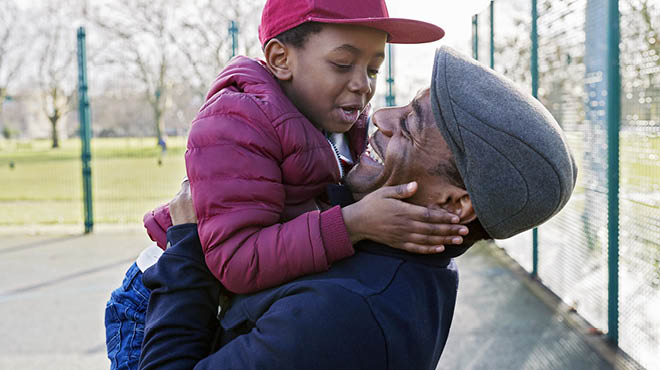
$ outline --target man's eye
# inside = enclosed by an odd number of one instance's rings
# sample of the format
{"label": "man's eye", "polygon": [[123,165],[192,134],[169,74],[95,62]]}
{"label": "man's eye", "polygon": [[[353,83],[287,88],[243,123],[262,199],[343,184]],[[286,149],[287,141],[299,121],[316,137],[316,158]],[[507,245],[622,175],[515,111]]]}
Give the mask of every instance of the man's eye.
{"label": "man's eye", "polygon": [[400,127],[404,137],[405,137],[410,140],[412,139],[412,138],[407,126],[407,116],[405,117],[401,117],[400,120]]}
{"label": "man's eye", "polygon": [[370,78],[376,78],[379,73],[379,70],[370,69],[369,71],[368,69],[368,74]]}

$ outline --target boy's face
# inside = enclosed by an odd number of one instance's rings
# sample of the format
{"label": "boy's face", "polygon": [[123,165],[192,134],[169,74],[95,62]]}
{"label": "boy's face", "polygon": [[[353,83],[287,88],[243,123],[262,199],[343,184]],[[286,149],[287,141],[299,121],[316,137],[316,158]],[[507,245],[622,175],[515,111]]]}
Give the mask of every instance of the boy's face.
{"label": "boy's face", "polygon": [[343,133],[350,129],[373,96],[375,91],[378,72],[385,56],[384,51],[387,36],[385,32],[360,26],[325,24],[321,32],[309,35],[302,48],[289,47],[289,65],[291,77],[284,87],[290,99],[301,112],[319,129],[335,133]]}

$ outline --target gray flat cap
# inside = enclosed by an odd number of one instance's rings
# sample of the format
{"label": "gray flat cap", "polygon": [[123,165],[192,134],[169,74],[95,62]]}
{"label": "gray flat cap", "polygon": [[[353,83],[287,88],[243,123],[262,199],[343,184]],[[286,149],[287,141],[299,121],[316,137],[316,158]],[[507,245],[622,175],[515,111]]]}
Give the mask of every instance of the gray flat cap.
{"label": "gray flat cap", "polygon": [[478,219],[493,239],[504,239],[539,225],[557,213],[567,202],[574,188],[577,174],[577,168],[560,128],[555,120],[540,102],[518,88],[512,82],[473,60],[446,46],[436,51],[431,91],[431,102],[436,122],[454,155],[458,169],[464,181]]}

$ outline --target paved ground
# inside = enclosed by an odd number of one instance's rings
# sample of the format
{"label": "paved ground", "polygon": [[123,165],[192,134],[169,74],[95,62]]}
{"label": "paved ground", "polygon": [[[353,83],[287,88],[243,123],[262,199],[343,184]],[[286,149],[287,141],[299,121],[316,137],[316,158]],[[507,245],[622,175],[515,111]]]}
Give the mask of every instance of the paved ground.
{"label": "paved ground", "polygon": [[59,369],[66,370],[83,369],[88,370],[109,368],[109,362],[105,355],[105,342],[103,322],[105,303],[111,291],[121,283],[122,275],[149,240],[140,233],[118,235],[100,234],[89,236],[23,237],[2,236],[0,240],[0,340],[0,369]]}
{"label": "paved ground", "polygon": [[463,256],[457,259],[460,274],[458,300],[448,342],[438,365],[438,369],[483,370],[503,370],[507,369],[578,370],[586,369],[603,370],[625,367],[615,367],[603,359],[587,342],[604,345],[601,340],[580,333],[589,329],[582,324],[578,329],[567,325],[567,321],[575,322],[580,319],[570,313],[548,292],[531,281],[527,274],[515,266],[496,246],[484,244],[472,248]]}
{"label": "paved ground", "polygon": [[[125,271],[148,241],[140,232],[119,233],[99,232],[91,236],[0,236],[0,365],[0,369],[107,369],[110,362],[106,359],[103,324],[104,305],[111,290],[118,286]],[[480,246],[459,259],[461,278],[458,304],[449,342],[437,368],[448,369],[608,369],[613,368],[588,346],[583,335],[568,327],[558,314],[529,290],[522,280],[503,265],[501,258],[495,258],[486,246]]]}

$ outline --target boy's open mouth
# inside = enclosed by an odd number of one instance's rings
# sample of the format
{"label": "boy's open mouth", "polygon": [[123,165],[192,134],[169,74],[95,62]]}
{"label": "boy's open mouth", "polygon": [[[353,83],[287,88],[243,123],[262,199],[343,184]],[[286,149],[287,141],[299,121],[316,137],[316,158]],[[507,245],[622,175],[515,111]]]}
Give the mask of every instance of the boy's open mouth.
{"label": "boy's open mouth", "polygon": [[345,120],[352,123],[356,122],[359,117],[360,113],[360,109],[359,108],[349,107],[340,107],[340,110]]}

